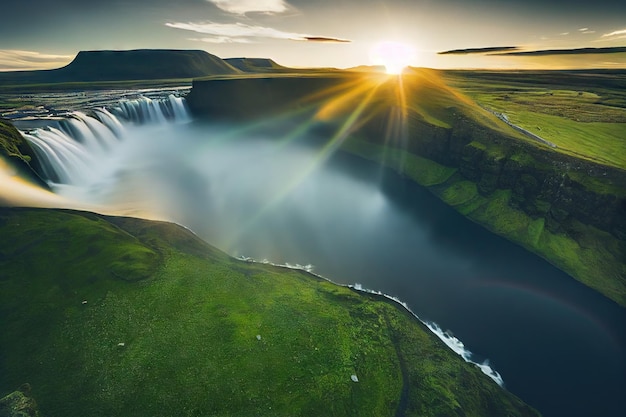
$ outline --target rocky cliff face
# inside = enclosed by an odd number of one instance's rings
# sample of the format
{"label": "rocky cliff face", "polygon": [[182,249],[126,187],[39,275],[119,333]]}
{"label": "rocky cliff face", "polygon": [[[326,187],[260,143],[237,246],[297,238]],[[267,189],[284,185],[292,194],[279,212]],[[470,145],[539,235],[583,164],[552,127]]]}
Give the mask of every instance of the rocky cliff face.
{"label": "rocky cliff face", "polygon": [[29,384],[23,384],[19,389],[11,393],[0,399],[0,417],[39,417],[40,415],[37,404],[31,396],[31,389]]}
{"label": "rocky cliff face", "polygon": [[548,229],[554,232],[562,231],[570,232],[572,219],[593,226],[610,233],[620,240],[626,240],[626,197],[622,194],[626,187],[626,176],[625,172],[545,151],[537,151],[530,149],[521,149],[512,154],[504,156],[490,153],[488,149],[470,143],[464,147],[459,164],[461,174],[478,184],[478,190],[485,196],[498,189],[512,189],[512,203],[532,217],[545,217]]}
{"label": "rocky cliff face", "polygon": [[[408,147],[411,152],[447,166],[458,167],[460,175],[477,184],[480,195],[488,196],[498,189],[510,189],[512,193],[511,204],[533,217],[545,217],[548,229],[554,232],[571,232],[572,220],[596,227],[611,234],[622,241],[626,241],[626,171],[559,153],[551,149],[532,146],[498,134],[475,124],[460,114],[456,114],[453,126],[447,129],[422,123],[414,125]],[[367,132],[369,139],[374,140],[381,132]]]}

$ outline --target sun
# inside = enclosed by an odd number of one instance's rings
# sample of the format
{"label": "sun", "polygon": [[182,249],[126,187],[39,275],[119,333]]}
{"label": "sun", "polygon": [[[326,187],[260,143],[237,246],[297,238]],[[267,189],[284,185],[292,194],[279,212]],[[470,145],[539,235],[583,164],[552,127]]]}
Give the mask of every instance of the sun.
{"label": "sun", "polygon": [[416,52],[413,47],[404,43],[391,41],[377,42],[370,50],[370,60],[373,65],[381,65],[385,66],[387,74],[401,74],[403,70],[415,60]]}

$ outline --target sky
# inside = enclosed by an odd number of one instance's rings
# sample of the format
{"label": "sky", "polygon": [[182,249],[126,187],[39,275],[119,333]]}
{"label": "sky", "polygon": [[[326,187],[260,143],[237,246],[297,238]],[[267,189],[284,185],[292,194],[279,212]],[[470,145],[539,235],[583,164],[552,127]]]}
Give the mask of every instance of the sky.
{"label": "sky", "polygon": [[166,49],[201,49],[220,57],[269,57],[283,65],[297,67],[329,67],[344,68],[372,64],[372,51],[379,42],[399,42],[408,46],[410,65],[437,68],[554,68],[581,67],[626,68],[626,53],[537,55],[490,55],[481,52],[438,55],[442,51],[499,47],[516,47],[520,51],[584,48],[626,47],[626,0],[387,0],[109,0],[105,1],[63,0],[21,0],[6,2],[2,7],[3,18],[0,27],[0,71],[55,68],[68,64],[80,50],[161,48]]}

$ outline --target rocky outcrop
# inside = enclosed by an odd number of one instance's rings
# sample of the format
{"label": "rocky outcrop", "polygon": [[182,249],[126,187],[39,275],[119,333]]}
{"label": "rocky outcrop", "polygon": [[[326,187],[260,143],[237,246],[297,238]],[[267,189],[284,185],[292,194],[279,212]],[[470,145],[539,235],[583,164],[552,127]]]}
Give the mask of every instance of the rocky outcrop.
{"label": "rocky outcrop", "polygon": [[19,389],[0,399],[0,417],[40,417],[40,415],[36,401],[31,396],[31,388],[29,384],[23,384]]}
{"label": "rocky outcrop", "polygon": [[4,159],[17,174],[47,189],[49,187],[37,172],[43,172],[33,150],[17,129],[8,120],[0,119],[0,158]]}

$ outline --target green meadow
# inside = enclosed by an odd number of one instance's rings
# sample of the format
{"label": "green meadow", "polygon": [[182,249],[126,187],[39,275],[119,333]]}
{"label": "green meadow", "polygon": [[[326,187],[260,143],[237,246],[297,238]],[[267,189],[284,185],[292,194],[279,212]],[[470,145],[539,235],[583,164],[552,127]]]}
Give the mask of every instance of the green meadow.
{"label": "green meadow", "polygon": [[510,122],[557,145],[557,151],[610,166],[626,169],[626,92],[626,75],[619,73],[560,73],[556,71],[536,72],[496,72],[449,72],[444,76],[448,82],[475,100],[477,104],[489,110],[506,115]]}
{"label": "green meadow", "polygon": [[480,372],[478,368],[463,361],[401,306],[379,296],[360,293],[300,271],[236,260],[207,245],[185,229],[175,225],[128,218],[107,217],[83,212],[36,209],[1,209],[0,214],[0,353],[0,392],[8,393],[28,381],[43,416],[320,416],[534,416],[538,414]]}

